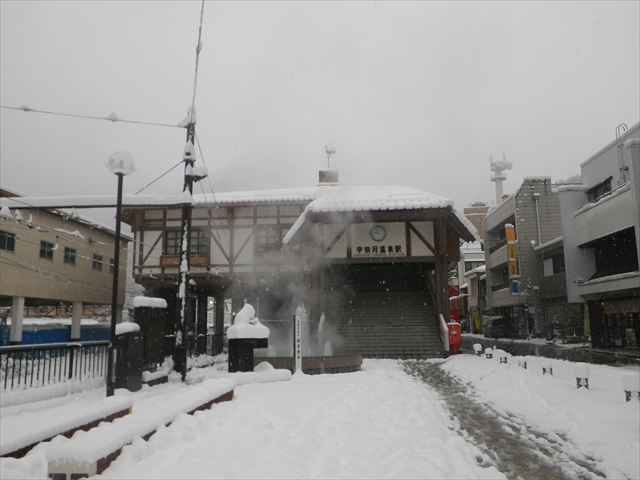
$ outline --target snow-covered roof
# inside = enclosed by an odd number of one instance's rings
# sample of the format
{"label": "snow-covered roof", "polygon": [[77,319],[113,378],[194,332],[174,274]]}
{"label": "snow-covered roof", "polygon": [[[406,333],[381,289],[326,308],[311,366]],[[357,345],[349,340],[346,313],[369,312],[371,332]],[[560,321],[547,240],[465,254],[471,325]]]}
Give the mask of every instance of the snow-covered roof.
{"label": "snow-covered roof", "polygon": [[221,192],[213,194],[209,193],[205,194],[193,194],[193,200],[195,204],[217,204],[221,205],[236,204],[266,203],[271,202],[277,203],[290,202],[310,202],[316,199],[330,189],[335,187],[328,185],[324,186],[279,189],[229,192]]}
{"label": "snow-covered roof", "polygon": [[454,203],[450,199],[409,187],[403,186],[347,186],[335,184],[326,184],[318,186],[280,189],[198,194],[193,195],[194,204],[199,205],[209,204],[222,205],[251,204],[264,203],[309,202],[300,218],[296,222],[285,238],[285,244],[293,236],[304,223],[307,212],[322,213],[332,212],[337,213],[360,211],[406,210],[419,209],[444,208],[451,207],[454,214],[464,226],[468,230],[477,238],[477,229],[464,215],[453,208]]}
{"label": "snow-covered roof", "polygon": [[387,210],[421,209],[453,207],[453,201],[447,198],[425,192],[409,187],[390,186],[384,187],[369,186],[365,187],[354,187],[336,186],[315,200],[307,206],[306,211],[319,212],[374,211]]}
{"label": "snow-covered roof", "polygon": [[464,215],[453,208],[453,200],[410,187],[398,186],[332,186],[321,191],[317,198],[307,205],[305,210],[289,231],[283,240],[285,244],[293,237],[304,223],[308,213],[340,213],[361,211],[413,210],[443,208],[451,207],[454,214],[467,229],[477,238],[477,229]]}

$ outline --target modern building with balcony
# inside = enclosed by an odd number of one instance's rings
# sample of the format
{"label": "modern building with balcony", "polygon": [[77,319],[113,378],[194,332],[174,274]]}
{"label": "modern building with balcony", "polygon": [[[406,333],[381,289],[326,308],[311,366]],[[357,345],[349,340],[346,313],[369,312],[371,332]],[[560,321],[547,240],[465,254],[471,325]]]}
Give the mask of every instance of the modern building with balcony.
{"label": "modern building with balcony", "polygon": [[618,138],[581,164],[583,185],[559,187],[559,192],[566,281],[566,293],[569,302],[586,303],[593,347],[616,348],[637,348],[640,341],[640,276],[639,269],[640,245],[640,169],[639,165],[640,149],[640,123],[625,131],[623,126],[618,127]]}
{"label": "modern building with balcony", "polygon": [[[491,209],[484,220],[487,296],[486,308],[491,310],[492,315],[503,316],[507,321],[512,336],[526,336],[533,333],[544,335],[548,321],[545,315],[544,306],[539,294],[542,275],[542,264],[534,248],[557,239],[562,236],[558,193],[552,186],[550,177],[526,178],[516,192]],[[512,228],[515,234],[514,243],[509,246],[507,236],[507,227]]]}

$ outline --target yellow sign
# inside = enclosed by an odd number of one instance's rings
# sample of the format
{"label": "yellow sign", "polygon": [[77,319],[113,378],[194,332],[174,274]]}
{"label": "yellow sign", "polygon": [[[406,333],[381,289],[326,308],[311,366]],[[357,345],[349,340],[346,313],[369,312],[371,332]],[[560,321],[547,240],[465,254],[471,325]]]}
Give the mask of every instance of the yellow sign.
{"label": "yellow sign", "polygon": [[510,262],[512,261],[508,262],[509,276],[518,275],[518,267],[517,262]]}
{"label": "yellow sign", "polygon": [[507,249],[508,259],[511,260],[516,260],[517,258],[517,249],[515,244],[509,244],[507,245]]}
{"label": "yellow sign", "polygon": [[510,225],[505,227],[506,235],[507,242],[510,243],[515,242],[515,230],[513,226]]}

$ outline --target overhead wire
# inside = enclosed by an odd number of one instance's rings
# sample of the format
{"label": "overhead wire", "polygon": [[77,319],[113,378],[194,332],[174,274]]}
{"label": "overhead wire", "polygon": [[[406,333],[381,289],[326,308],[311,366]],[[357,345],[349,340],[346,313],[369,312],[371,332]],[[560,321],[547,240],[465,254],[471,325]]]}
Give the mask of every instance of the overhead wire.
{"label": "overhead wire", "polygon": [[179,162],[164,173],[151,182],[141,189],[134,193],[135,196],[144,190],[163,177],[169,173],[184,162],[181,159],[181,161],[179,161]]}
{"label": "overhead wire", "polygon": [[33,109],[26,106],[16,107],[0,105],[0,108],[4,109],[15,110],[60,116],[79,118],[97,120],[110,121],[114,123],[118,122],[135,124],[179,128],[185,128],[181,125],[177,124],[170,124],[129,120],[121,119],[114,114],[112,114],[106,117],[101,117],[89,115],[74,114],[68,113],[49,111]]}

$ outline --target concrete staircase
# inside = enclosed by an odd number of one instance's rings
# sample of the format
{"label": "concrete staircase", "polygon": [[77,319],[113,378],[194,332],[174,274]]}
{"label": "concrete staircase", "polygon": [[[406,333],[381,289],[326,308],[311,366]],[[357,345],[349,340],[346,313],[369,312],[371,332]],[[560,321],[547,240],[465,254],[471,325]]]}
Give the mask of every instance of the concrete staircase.
{"label": "concrete staircase", "polygon": [[337,325],[338,331],[347,344],[366,358],[390,358],[413,359],[438,358],[445,357],[440,339],[438,323],[432,298],[427,292],[375,292],[371,293],[359,292],[343,298]]}

